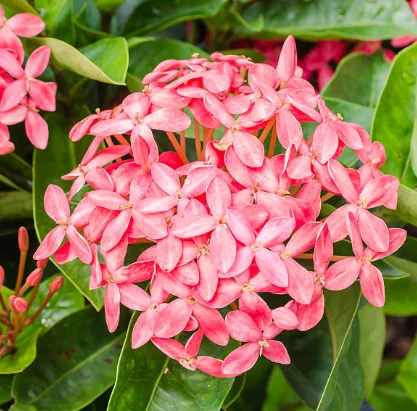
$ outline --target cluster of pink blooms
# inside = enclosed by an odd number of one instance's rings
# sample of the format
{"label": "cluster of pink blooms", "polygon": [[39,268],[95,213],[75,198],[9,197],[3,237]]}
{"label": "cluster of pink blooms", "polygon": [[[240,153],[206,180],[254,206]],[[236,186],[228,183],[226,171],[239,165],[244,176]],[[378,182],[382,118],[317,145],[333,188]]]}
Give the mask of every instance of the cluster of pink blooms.
{"label": "cluster of pink blooms", "polygon": [[15,15],[9,19],[6,18],[3,10],[0,5],[0,155],[4,155],[14,151],[14,145],[11,141],[8,126],[17,124],[24,121],[27,137],[34,146],[41,149],[46,149],[49,133],[47,124],[39,113],[40,110],[52,112],[55,108],[56,83],[52,82],[45,82],[37,79],[45,70],[48,64],[50,56],[50,48],[46,46],[39,47],[31,55],[23,68],[25,54],[22,43],[18,36],[29,38],[38,35],[45,28],[45,23],[38,17],[29,13],[23,13]]}
{"label": "cluster of pink blooms", "polygon": [[[383,306],[385,297],[382,273],[371,263],[396,251],[405,240],[406,231],[390,227],[368,210],[380,206],[396,208],[398,180],[378,170],[386,160],[381,143],[371,141],[367,131],[331,112],[309,82],[301,78],[302,70],[298,67],[295,40],[290,36],[285,42],[276,69],[266,64],[256,64],[242,56],[212,53],[211,60],[194,56],[188,60],[166,60],[143,78],[145,90],[128,95],[118,107],[88,116],[72,128],[70,138],[75,142],[87,135],[95,136],[80,165],[62,178],[74,181],[68,196],[57,185],[49,185],[45,195],[45,209],[57,226],[45,237],[34,257],[42,260],[53,255],[59,264],[78,258],[91,266],[90,289],[105,287],[105,316],[110,333],[116,330],[119,320],[120,304],[141,312],[133,329],[132,346],[138,348],[149,341],[186,368],[197,369],[218,377],[228,377],[240,374],[253,367],[260,354],[277,363],[288,364],[290,359],[285,346],[275,338],[285,330],[309,330],[319,322],[325,312],[323,289],[340,290],[347,288],[359,277],[364,296],[374,306]],[[227,346],[230,336],[243,344],[222,360],[198,354],[203,337],[220,346]],[[357,170],[345,167],[337,160],[346,146],[355,151],[363,165]],[[325,219],[319,219],[322,203],[334,195],[339,196],[347,202]],[[177,151],[159,154],[154,137],[154,130],[164,131]],[[124,265],[127,248],[133,243],[152,243],[132,264]],[[352,243],[353,257],[333,255],[333,244],[349,237]],[[266,293],[288,296],[285,306],[270,307],[263,298]],[[197,160],[188,163],[185,140],[193,132],[195,140]],[[91,186],[71,214],[69,201],[87,184]],[[304,138],[300,122],[316,122],[318,126],[308,140]],[[185,345],[173,338],[183,331],[195,331]],[[214,129],[222,129],[223,138],[213,140]],[[282,146],[284,154],[273,155],[277,144]],[[303,260],[311,260],[311,271],[300,264]],[[219,311],[231,307],[225,318]],[[270,142],[267,154],[264,142]],[[143,290],[149,280],[149,291]]]}

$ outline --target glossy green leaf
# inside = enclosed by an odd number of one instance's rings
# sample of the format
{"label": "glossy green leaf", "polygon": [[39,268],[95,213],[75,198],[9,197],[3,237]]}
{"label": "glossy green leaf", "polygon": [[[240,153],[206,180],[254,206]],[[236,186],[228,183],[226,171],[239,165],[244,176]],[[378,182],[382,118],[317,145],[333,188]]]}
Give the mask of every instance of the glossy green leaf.
{"label": "glossy green leaf", "polygon": [[46,25],[45,32],[47,36],[58,38],[71,44],[75,43],[76,34],[73,22],[73,0],[35,0],[35,7],[39,10]]}
{"label": "glossy green leaf", "polygon": [[416,105],[417,51],[417,44],[414,44],[397,54],[393,63],[384,89],[377,106],[373,123],[372,132],[372,138],[383,143],[386,151],[388,160],[381,170],[399,178],[401,182],[410,187],[414,187],[417,182],[417,178],[414,174],[411,165],[410,145],[416,116]]}
{"label": "glossy green leaf", "polygon": [[215,16],[226,2],[226,0],[213,0],[209,1],[203,0],[182,0],[174,2],[170,0],[145,0],[140,2],[130,15],[124,25],[123,33],[127,35],[145,35],[162,30],[168,27],[181,22],[190,20],[207,18]]}
{"label": "glossy green leaf", "polygon": [[13,375],[0,375],[0,405],[4,404],[12,399],[11,390]]}
{"label": "glossy green leaf", "polygon": [[[136,409],[145,411],[152,410],[171,410],[180,409],[184,411],[193,410],[219,410],[233,384],[233,379],[220,379],[212,377],[197,370],[193,372],[184,368],[176,361],[171,360],[150,343],[136,350],[131,349],[131,335],[133,327],[138,317],[136,312],[132,317],[119,361],[116,382],[109,403],[108,411],[123,411]],[[237,347],[237,343],[232,343],[227,347],[216,346],[204,340],[201,349],[201,355],[211,355],[221,359],[232,349]]]}
{"label": "glossy green leaf", "polygon": [[309,39],[333,39],[337,38],[354,39],[388,39],[406,34],[417,35],[417,24],[413,15],[406,2],[402,0],[356,0],[352,1],[338,0],[318,0],[314,1],[296,0],[285,0],[279,1],[269,0],[252,4],[243,12],[242,17],[252,29],[242,28],[237,31],[238,36],[249,36],[265,38],[282,38],[291,34],[298,38]]}
{"label": "glossy green leaf", "polygon": [[384,312],[389,315],[394,316],[412,316],[417,315],[417,276],[409,276],[411,277],[404,278],[394,282],[386,282],[385,287],[386,301],[384,307]]}
{"label": "glossy green leaf", "polygon": [[239,376],[234,379],[233,385],[223,403],[222,406],[223,409],[229,409],[231,405],[235,403],[241,395],[245,386],[246,378],[247,377],[245,372],[245,374]]}
{"label": "glossy green leaf", "polygon": [[397,208],[394,213],[398,217],[402,220],[409,223],[417,226],[417,192],[414,190],[402,184],[401,184],[399,188],[398,195],[398,199]]}
{"label": "glossy green leaf", "polygon": [[125,1],[126,0],[94,0],[94,4],[101,10],[107,12],[109,12],[115,9]]}
{"label": "glossy green leaf", "polygon": [[267,396],[262,408],[262,411],[277,411],[289,409],[296,411],[307,411],[311,409],[306,407],[292,389],[286,380],[284,375],[279,367],[275,366],[269,380],[267,390]]}
{"label": "glossy green leaf", "polygon": [[[34,174],[33,178],[34,186],[33,190],[34,196],[34,215],[35,227],[39,238],[43,238],[54,226],[55,224],[49,217],[44,210],[43,203],[44,194],[46,189],[49,184],[56,184],[60,186],[65,190],[69,189],[70,185],[62,180],[60,177],[77,167],[88,144],[88,139],[84,139],[78,143],[72,143],[68,137],[70,126],[61,111],[47,116],[50,130],[50,138],[47,150],[35,150],[34,158],[33,162],[34,166]],[[103,290],[89,290],[90,267],[77,259],[63,265],[57,265],[57,267],[63,274],[91,303],[98,311],[103,305]]]}
{"label": "glossy green leaf", "polygon": [[400,383],[411,398],[417,403],[417,393],[416,389],[417,373],[417,338],[413,344],[413,345],[404,360],[402,361],[400,369],[396,379]]}
{"label": "glossy green leaf", "polygon": [[383,352],[385,344],[385,332],[386,334],[385,317],[384,312],[382,308],[375,307],[367,303],[358,310],[358,314],[360,331],[360,359],[364,375],[365,391],[366,398],[370,398],[373,392],[374,388],[382,361]]}
{"label": "glossy green leaf", "polygon": [[85,309],[77,312],[61,321],[39,339],[37,358],[29,368],[15,378],[12,389],[13,396],[16,400],[15,411],[28,410],[30,406],[37,410],[76,411],[87,405],[100,395],[114,383],[117,361],[122,345],[126,321],[122,319],[116,332],[112,334],[108,333],[103,314],[95,312],[91,306]]}
{"label": "glossy green leaf", "polygon": [[147,74],[151,72],[161,61],[168,59],[190,59],[193,54],[197,53],[202,57],[208,57],[206,53],[194,45],[175,40],[169,40],[161,39],[157,40],[149,39],[145,42],[141,39],[130,44],[129,49],[130,57],[128,75],[127,81],[130,91],[138,91],[141,83],[141,79]]}
{"label": "glossy green leaf", "polygon": [[417,405],[408,394],[400,383],[396,380],[396,376],[398,373],[400,367],[401,361],[392,361],[383,365],[380,371],[376,387],[372,396],[369,401],[373,408],[378,411],[387,411],[398,410],[417,411]]}
{"label": "glossy green leaf", "polygon": [[4,182],[10,186],[15,189],[22,190],[31,191],[32,185],[32,170],[30,165],[24,160],[15,153],[11,153],[5,156],[0,156],[0,179]]}
{"label": "glossy green leaf", "polygon": [[32,195],[25,191],[4,191],[0,193],[0,221],[7,221],[17,219],[31,219],[33,211],[32,199]]}
{"label": "glossy green leaf", "polygon": [[2,0],[1,3],[5,6],[14,11],[18,13],[22,13],[25,12],[37,15],[39,15],[37,11],[31,6],[27,0]]}
{"label": "glossy green leaf", "polygon": [[129,55],[126,40],[121,37],[115,37],[103,39],[78,50],[61,40],[54,38],[44,37],[38,37],[34,39],[38,44],[47,45],[51,48],[53,58],[60,68],[67,69],[87,78],[106,83],[120,85],[124,85],[129,59]]}
{"label": "glossy green leaf", "polygon": [[[11,374],[21,372],[33,362],[36,356],[36,343],[40,334],[44,332],[66,316],[81,309],[84,304],[83,300],[77,290],[67,281],[66,281],[58,294],[53,297],[36,321],[32,325],[25,327],[21,334],[18,335],[16,342],[17,351],[13,354],[5,357],[0,361],[0,374]],[[42,282],[37,296],[28,314],[32,315],[47,295],[49,285],[54,277],[50,278]],[[6,289],[9,295],[13,292],[8,290],[3,286],[3,296]],[[4,299],[8,302],[8,297]]]}

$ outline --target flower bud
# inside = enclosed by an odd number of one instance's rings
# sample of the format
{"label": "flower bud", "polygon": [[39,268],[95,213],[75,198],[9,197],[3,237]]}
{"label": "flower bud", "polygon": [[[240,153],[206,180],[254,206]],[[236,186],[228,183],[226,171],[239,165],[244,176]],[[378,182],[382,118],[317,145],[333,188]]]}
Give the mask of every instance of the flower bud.
{"label": "flower bud", "polygon": [[49,287],[49,293],[52,294],[53,294],[59,291],[63,285],[64,280],[63,277],[59,276],[60,277],[56,277],[51,283]]}
{"label": "flower bud", "polygon": [[39,260],[36,262],[37,268],[39,268],[43,270],[46,268],[48,261],[48,259],[42,259],[44,260]]}
{"label": "flower bud", "polygon": [[18,240],[19,248],[21,252],[27,252],[29,248],[29,239],[28,232],[26,228],[22,226],[22,227],[19,228],[18,235]]}
{"label": "flower bud", "polygon": [[31,272],[27,278],[26,281],[25,285],[30,286],[28,287],[33,287],[38,284],[41,279],[43,274],[43,270],[39,268],[37,268]]}
{"label": "flower bud", "polygon": [[14,308],[16,312],[22,313],[26,312],[28,308],[28,304],[27,303],[24,299],[20,297],[16,297],[11,304],[13,304]]}
{"label": "flower bud", "polygon": [[4,282],[5,274],[3,267],[0,264],[0,291],[2,287]]}

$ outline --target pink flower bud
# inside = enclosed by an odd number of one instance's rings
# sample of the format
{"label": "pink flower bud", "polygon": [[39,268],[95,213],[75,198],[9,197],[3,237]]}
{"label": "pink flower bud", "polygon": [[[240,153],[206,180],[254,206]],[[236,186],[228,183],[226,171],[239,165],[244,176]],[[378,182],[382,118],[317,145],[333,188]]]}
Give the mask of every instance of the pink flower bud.
{"label": "pink flower bud", "polygon": [[48,259],[44,259],[42,260],[38,260],[36,264],[38,268],[39,268],[43,270],[45,269],[49,260]]}
{"label": "pink flower bud", "polygon": [[36,268],[36,269],[31,272],[33,273],[30,273],[26,280],[26,285],[32,287],[38,284],[43,274],[43,270],[39,268]]}
{"label": "pink flower bud", "polygon": [[22,227],[19,228],[18,235],[18,240],[19,248],[21,252],[27,252],[29,248],[29,238],[28,233],[26,228],[22,226]]}
{"label": "pink flower bud", "polygon": [[56,277],[51,283],[49,287],[49,293],[52,294],[53,294],[59,291],[61,288],[63,284],[64,280],[62,276],[58,276],[60,277]]}
{"label": "pink flower bud", "polygon": [[22,313],[26,312],[28,307],[27,303],[24,299],[20,297],[16,297],[11,304],[14,308],[16,312],[18,312]]}
{"label": "pink flower bud", "polygon": [[2,287],[4,282],[5,274],[4,270],[2,266],[0,266],[0,290]]}

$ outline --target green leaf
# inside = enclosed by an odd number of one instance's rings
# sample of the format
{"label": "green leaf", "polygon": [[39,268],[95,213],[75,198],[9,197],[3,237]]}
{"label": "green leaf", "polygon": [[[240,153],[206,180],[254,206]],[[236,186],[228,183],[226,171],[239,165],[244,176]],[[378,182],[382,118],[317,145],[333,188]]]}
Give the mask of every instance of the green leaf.
{"label": "green leaf", "polygon": [[111,12],[124,2],[124,0],[94,0],[94,4],[101,10],[107,12]]}
{"label": "green leaf", "polygon": [[417,339],[415,339],[413,345],[404,360],[402,361],[400,369],[396,379],[400,383],[411,398],[417,403],[416,380],[417,382]]}
{"label": "green leaf", "polygon": [[268,382],[267,396],[262,408],[262,411],[272,411],[290,409],[294,411],[307,411],[311,409],[304,406],[299,398],[292,389],[286,380],[284,375],[279,367],[275,366]]}
{"label": "green leaf", "polygon": [[356,283],[351,287],[340,292],[325,292],[327,324],[323,319],[314,329],[304,333],[293,331],[283,337],[291,359],[291,365],[281,367],[288,382],[300,398],[310,407],[322,411],[327,410],[350,411],[359,410],[360,405],[364,394],[362,369],[360,365],[359,354],[358,323],[354,321],[360,298],[360,286]]}
{"label": "green leaf", "polygon": [[372,396],[369,401],[373,408],[378,411],[406,410],[409,411],[417,411],[417,405],[407,393],[399,382],[395,378],[399,370],[401,361],[395,361],[384,364],[380,371],[376,387]]}
{"label": "green leaf", "polygon": [[215,16],[226,2],[226,0],[213,0],[209,1],[203,0],[182,0],[174,2],[170,0],[146,0],[140,2],[130,15],[125,24],[122,32],[127,35],[145,35],[162,30],[168,27],[181,22],[190,20],[207,18]]}
{"label": "green leaf", "polygon": [[[39,335],[46,330],[50,328],[60,320],[66,316],[81,309],[84,303],[80,295],[74,287],[66,280],[63,286],[57,295],[53,297],[36,321],[31,325],[24,328],[21,334],[19,334],[16,340],[17,351],[13,355],[8,355],[0,361],[0,374],[10,374],[22,372],[26,368],[33,362],[36,356],[36,343]],[[32,315],[47,295],[49,285],[54,277],[50,278],[42,282],[37,296],[34,301],[33,305],[29,311],[28,316]],[[12,291],[3,287],[3,295],[7,292],[5,300],[8,301],[8,295],[12,295]]]}
{"label": "green leaf", "polygon": [[77,312],[61,321],[39,339],[37,358],[29,368],[15,378],[12,389],[13,396],[16,400],[15,410],[28,410],[30,406],[38,410],[72,411],[78,410],[87,405],[100,395],[114,383],[117,361],[121,348],[126,322],[123,318],[116,333],[109,334],[102,314],[97,314],[91,306]]}
{"label": "green leaf", "polygon": [[[244,37],[250,36],[264,38],[282,38],[291,34],[299,38],[314,40],[319,39],[333,39],[337,38],[370,40],[387,39],[408,34],[417,36],[417,24],[411,10],[404,0],[355,0],[351,1],[339,0],[318,0],[314,1],[296,0],[283,0],[278,2],[273,0],[261,1],[248,7],[241,16],[248,24],[259,31],[252,31],[242,28],[237,29],[237,35]],[[263,20],[263,26],[259,24],[260,19]]]}
{"label": "green leaf", "polygon": [[417,315],[417,276],[415,275],[392,282],[386,282],[385,287],[386,301],[384,307],[384,311],[387,315],[396,316],[412,316]]}
{"label": "green leaf", "polygon": [[0,156],[0,177],[3,182],[7,179],[7,184],[16,189],[21,190],[31,191],[32,181],[32,170],[30,165],[24,160],[15,153],[11,153],[4,156]]}
{"label": "green leaf", "polygon": [[189,59],[193,54],[197,53],[202,57],[208,57],[207,53],[191,44],[175,40],[164,40],[166,39],[155,40],[148,38],[146,42],[143,41],[131,43],[129,46],[130,59],[129,64],[129,75],[127,81],[130,92],[137,91],[140,86],[142,78],[149,73],[162,61],[168,59]]}
{"label": "green leaf", "polygon": [[7,221],[17,219],[31,219],[33,211],[32,199],[32,195],[30,193],[23,191],[5,191],[0,193],[0,221]]}
{"label": "green leaf", "polygon": [[374,390],[374,388],[382,361],[383,352],[385,344],[385,335],[386,331],[385,320],[385,316],[382,308],[375,307],[367,303],[358,311],[358,315],[360,328],[360,357],[362,368],[364,373],[365,393],[366,397],[370,398]]}
{"label": "green leaf", "polygon": [[[139,314],[135,313],[132,317],[119,361],[116,382],[109,403],[108,411],[113,411],[133,409],[146,411],[151,410],[166,410],[179,408],[184,411],[193,410],[219,410],[233,384],[233,379],[219,379],[203,373],[198,370],[193,372],[184,368],[176,361],[171,360],[150,343],[136,350],[131,349],[131,336],[133,327]],[[202,355],[210,355],[223,358],[231,349],[237,347],[237,343],[232,343],[227,347],[215,346],[204,341],[201,348]]]}
{"label": "green leaf", "polygon": [[239,376],[234,379],[234,381],[233,385],[223,403],[222,406],[223,409],[229,409],[232,404],[235,403],[242,393],[243,390],[245,386],[246,378],[246,373],[244,374]]}
{"label": "green leaf", "polygon": [[377,106],[374,118],[372,130],[372,138],[383,143],[386,151],[388,162],[380,169],[386,173],[391,174],[399,178],[401,182],[410,187],[415,187],[417,180],[411,167],[411,160],[410,147],[416,114],[416,104],[417,50],[417,44],[414,44],[397,54],[392,64],[386,84]]}
{"label": "green leaf", "polygon": [[12,381],[14,376],[12,375],[0,375],[0,405],[10,401],[12,398],[11,391]]}
{"label": "green leaf", "polygon": [[[34,171],[33,179],[34,207],[34,217],[35,227],[39,238],[43,238],[55,225],[44,210],[43,203],[44,194],[46,189],[49,184],[56,184],[60,186],[65,190],[69,189],[70,183],[63,181],[60,177],[77,167],[89,142],[87,138],[76,144],[70,141],[68,137],[68,133],[70,128],[62,112],[58,112],[47,116],[47,120],[50,128],[50,138],[48,146],[46,150],[35,150],[33,163]],[[91,303],[98,311],[103,305],[103,289],[89,290],[89,285],[90,267],[77,259],[63,265],[57,265],[57,267],[63,274]]]}
{"label": "green leaf", "polygon": [[65,41],[71,44],[75,43],[76,34],[73,22],[73,0],[35,0],[35,6],[41,12],[42,18],[46,25],[46,32],[48,36],[55,37]]}
{"label": "green leaf", "polygon": [[417,192],[414,190],[409,188],[405,185],[401,184],[399,188],[398,195],[398,199],[397,208],[394,213],[398,217],[402,220],[409,223],[417,226]]}
{"label": "green leaf", "polygon": [[38,37],[33,40],[42,45],[47,45],[51,48],[53,59],[58,66],[64,69],[67,69],[87,78],[106,83],[120,85],[124,85],[129,59],[129,55],[126,40],[121,37],[115,37],[103,39],[78,50],[61,40],[54,38],[42,37]]}
{"label": "green leaf", "polygon": [[18,13],[22,13],[25,12],[37,15],[39,15],[37,11],[30,5],[28,1],[24,0],[2,0],[1,3],[5,6],[14,11]]}

